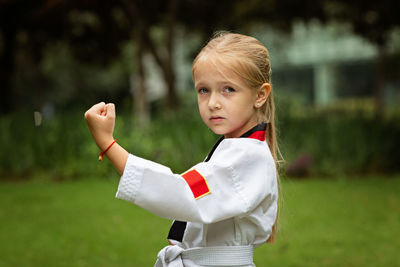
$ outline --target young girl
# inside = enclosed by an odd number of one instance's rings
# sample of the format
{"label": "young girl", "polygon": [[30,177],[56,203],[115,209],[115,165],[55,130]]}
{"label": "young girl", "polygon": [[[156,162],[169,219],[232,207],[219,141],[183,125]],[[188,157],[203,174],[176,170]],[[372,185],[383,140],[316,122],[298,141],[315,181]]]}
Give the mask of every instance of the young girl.
{"label": "young girl", "polygon": [[115,108],[113,104],[98,103],[85,113],[85,118],[95,141],[101,150],[101,158],[104,153],[122,176],[119,185],[116,197],[133,203],[162,217],[175,220],[172,225],[168,237],[169,245],[160,251],[155,266],[253,266],[253,248],[274,239],[276,228],[278,208],[278,177],[276,169],[276,154],[277,148],[274,125],[274,105],[270,82],[270,67],[268,50],[253,37],[229,33],[221,33],[212,39],[200,52],[193,62],[192,73],[198,100],[200,114],[205,124],[217,134],[222,135],[205,160],[182,174],[175,174],[167,167],[130,154],[115,142],[113,135],[115,116]]}

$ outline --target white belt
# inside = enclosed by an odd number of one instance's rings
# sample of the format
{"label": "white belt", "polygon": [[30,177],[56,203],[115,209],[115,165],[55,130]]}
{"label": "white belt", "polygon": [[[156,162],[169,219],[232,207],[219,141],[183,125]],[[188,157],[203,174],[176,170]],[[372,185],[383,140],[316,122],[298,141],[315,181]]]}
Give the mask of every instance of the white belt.
{"label": "white belt", "polygon": [[155,267],[183,267],[183,260],[185,259],[190,260],[196,264],[206,266],[232,266],[249,265],[253,264],[253,251],[254,249],[252,245],[244,246],[227,246],[207,247],[203,247],[184,249],[176,245],[164,247],[158,254],[158,258]]}

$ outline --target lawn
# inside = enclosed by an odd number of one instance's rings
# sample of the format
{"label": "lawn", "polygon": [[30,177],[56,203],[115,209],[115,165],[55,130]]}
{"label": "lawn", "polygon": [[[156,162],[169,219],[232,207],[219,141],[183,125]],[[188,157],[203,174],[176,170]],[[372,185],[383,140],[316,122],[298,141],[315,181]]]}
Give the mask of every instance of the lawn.
{"label": "lawn", "polygon": [[[158,251],[167,244],[166,237],[171,221],[157,217],[126,202],[114,198],[117,186],[117,179],[105,180],[87,179],[83,180],[62,182],[33,181],[13,183],[7,182],[0,183],[0,266],[153,266]],[[376,177],[361,179],[330,179],[284,180],[282,184],[283,200],[281,211],[280,230],[277,241],[274,245],[266,244],[256,249],[255,262],[257,266],[400,266],[400,176],[390,178]]]}

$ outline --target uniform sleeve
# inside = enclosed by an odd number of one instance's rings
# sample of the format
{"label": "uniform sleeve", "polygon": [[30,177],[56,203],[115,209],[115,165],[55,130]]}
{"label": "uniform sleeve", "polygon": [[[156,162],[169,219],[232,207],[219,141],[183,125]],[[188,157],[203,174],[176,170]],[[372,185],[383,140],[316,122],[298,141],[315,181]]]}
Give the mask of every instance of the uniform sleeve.
{"label": "uniform sleeve", "polygon": [[174,174],[169,168],[151,161],[140,158],[133,155],[129,155],[124,172],[121,178],[116,197],[133,203],[159,216],[170,219],[203,223],[208,224],[236,216],[245,215],[259,205],[261,201],[267,197],[277,198],[276,174],[274,162],[266,144],[257,140],[249,139],[241,139],[234,142],[227,139],[220,143],[212,158],[209,162],[203,162],[196,165],[182,175]]}

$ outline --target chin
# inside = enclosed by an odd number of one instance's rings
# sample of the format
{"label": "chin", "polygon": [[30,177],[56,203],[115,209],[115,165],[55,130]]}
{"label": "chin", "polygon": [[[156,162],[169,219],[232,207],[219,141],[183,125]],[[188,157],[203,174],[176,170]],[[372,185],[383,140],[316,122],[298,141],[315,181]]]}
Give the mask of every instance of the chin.
{"label": "chin", "polygon": [[215,134],[220,135],[224,135],[228,132],[227,131],[218,127],[213,126],[209,126],[209,127]]}

